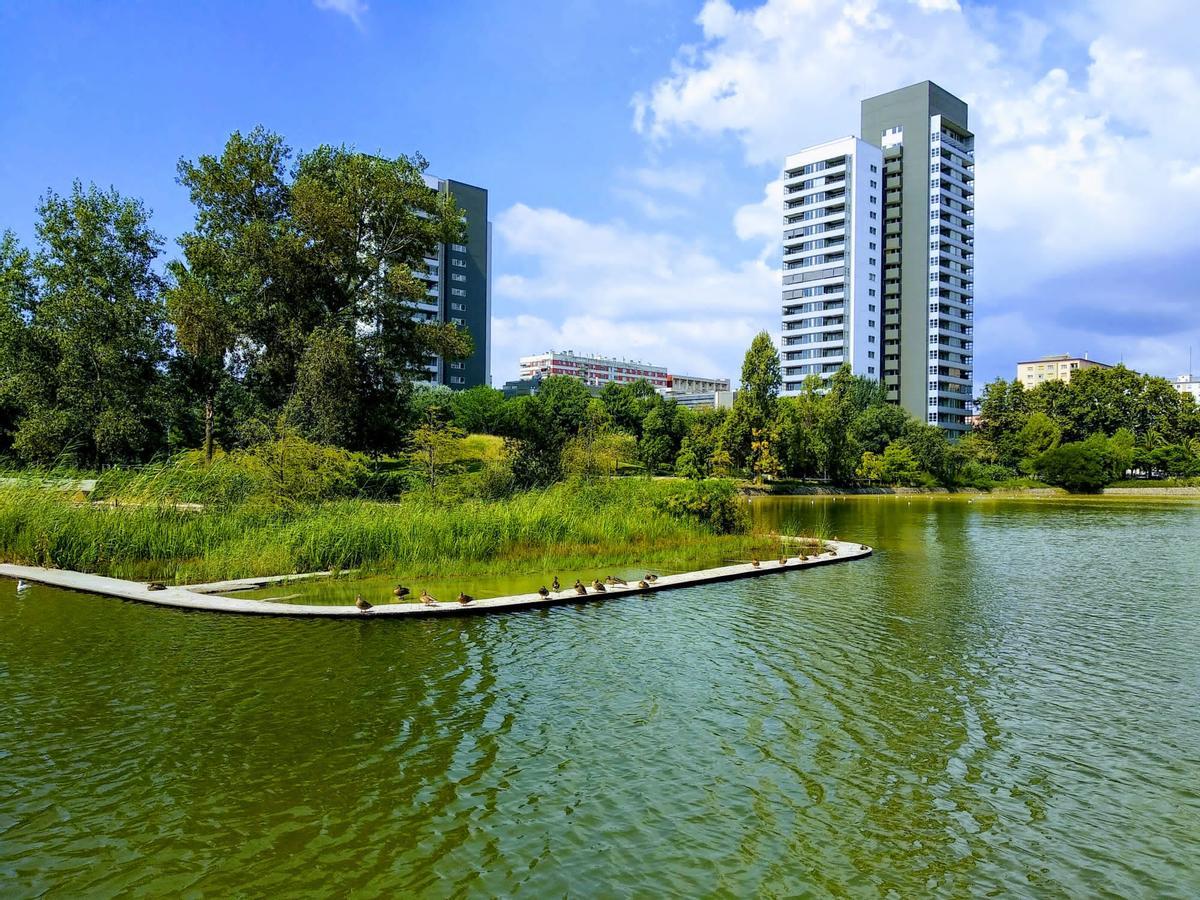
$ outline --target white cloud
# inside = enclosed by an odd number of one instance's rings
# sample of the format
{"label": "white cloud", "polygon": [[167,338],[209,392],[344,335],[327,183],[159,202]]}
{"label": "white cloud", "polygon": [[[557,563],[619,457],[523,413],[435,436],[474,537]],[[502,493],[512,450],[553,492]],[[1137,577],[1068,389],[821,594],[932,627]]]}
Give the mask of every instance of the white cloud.
{"label": "white cloud", "polygon": [[368,10],[367,4],[362,0],[313,0],[314,5],[319,9],[334,12],[345,16],[351,19],[358,28],[363,28],[363,18]]}
{"label": "white cloud", "polygon": [[493,320],[494,373],[499,382],[515,376],[517,357],[556,347],[638,358],[697,374],[735,376],[745,349],[756,332],[776,325],[780,271],[757,258],[728,266],[696,243],[664,232],[634,229],[619,222],[592,223],[553,209],[535,209],[519,203],[499,214],[495,227],[504,257],[529,272],[499,276],[494,287],[498,307],[507,312]]}
{"label": "white cloud", "polygon": [[[1109,0],[1059,7],[1041,16],[1010,12],[1001,6],[960,8],[953,0],[771,0],[740,11],[724,0],[708,0],[697,17],[704,40],[680,49],[669,73],[634,98],[634,127],[646,136],[660,158],[676,143],[699,144],[731,134],[740,141],[747,163],[778,168],[784,156],[806,145],[857,130],[860,99],[928,78],[967,99],[977,140],[979,341],[988,344],[987,324],[999,313],[988,306],[996,296],[1017,297],[1045,279],[1123,259],[1135,264],[1149,254],[1193,254],[1200,250],[1200,148],[1194,121],[1200,102],[1200,73],[1194,52],[1200,33],[1190,2],[1170,0],[1135,5]],[[775,242],[779,216],[773,180],[760,203],[746,203],[733,216],[738,236]],[[1058,298],[1038,298],[1019,310],[1005,310],[1026,327],[997,329],[996,336],[1030,336],[1032,323]]]}

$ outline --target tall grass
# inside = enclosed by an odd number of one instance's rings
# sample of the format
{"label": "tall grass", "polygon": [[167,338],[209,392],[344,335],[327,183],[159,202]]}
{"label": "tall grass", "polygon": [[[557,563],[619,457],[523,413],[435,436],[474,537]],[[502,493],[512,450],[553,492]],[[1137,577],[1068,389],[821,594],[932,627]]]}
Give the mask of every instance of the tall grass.
{"label": "tall grass", "polygon": [[[519,563],[603,558],[609,562],[679,558],[724,552],[732,558],[777,553],[778,543],[764,536],[719,536],[711,523],[669,501],[685,487],[677,483],[636,479],[563,484],[498,500],[460,499],[449,503],[416,491],[393,503],[350,498],[288,503],[264,498],[232,477],[208,475],[215,482],[194,482],[178,472],[153,470],[137,474],[108,476],[101,502],[87,503],[31,483],[11,480],[0,485],[0,558],[6,561],[59,567],[129,578],[192,582],[261,575],[348,568],[380,572],[503,571]],[[201,508],[179,505],[188,502],[204,503]]]}

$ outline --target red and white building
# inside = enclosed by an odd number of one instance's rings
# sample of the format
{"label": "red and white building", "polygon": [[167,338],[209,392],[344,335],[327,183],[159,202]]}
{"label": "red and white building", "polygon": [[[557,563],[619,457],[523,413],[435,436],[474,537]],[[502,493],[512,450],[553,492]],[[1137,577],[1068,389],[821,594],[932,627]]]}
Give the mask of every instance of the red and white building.
{"label": "red and white building", "polygon": [[537,355],[524,357],[519,360],[521,380],[531,379],[538,376],[565,375],[577,378],[589,386],[602,387],[611,383],[624,384],[645,380],[657,389],[665,391],[671,386],[671,378],[667,369],[640,362],[620,359],[577,355],[572,351],[551,351]]}

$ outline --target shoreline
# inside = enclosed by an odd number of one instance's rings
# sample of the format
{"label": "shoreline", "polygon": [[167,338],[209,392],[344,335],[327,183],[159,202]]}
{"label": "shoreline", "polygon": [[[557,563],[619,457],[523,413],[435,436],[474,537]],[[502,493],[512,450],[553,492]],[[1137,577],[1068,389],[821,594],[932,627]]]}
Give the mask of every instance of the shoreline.
{"label": "shoreline", "polygon": [[[775,560],[763,561],[757,566],[745,563],[661,576],[645,587],[634,584],[609,586],[605,593],[576,594],[572,588],[547,597],[534,593],[474,600],[468,606],[453,602],[440,602],[430,607],[415,603],[380,604],[364,612],[353,606],[328,606],[295,604],[232,598],[202,592],[216,584],[172,587],[151,591],[148,584],[67,570],[0,564],[0,576],[91,594],[176,609],[272,617],[368,619],[373,618],[418,618],[434,616],[484,614],[575,603],[586,603],[747,578],[851,561],[871,556],[874,550],[866,545],[833,540],[822,542],[828,550],[808,558],[788,557],[786,564]],[[312,576],[272,576],[277,580],[298,579]],[[803,540],[781,535],[781,540]]]}
{"label": "shoreline", "polygon": [[842,487],[798,484],[777,487],[746,485],[739,487],[740,494],[747,497],[830,496],[956,496],[1010,498],[1033,497],[1076,498],[1123,497],[1159,497],[1200,498],[1200,486],[1126,487],[1108,487],[1097,493],[1072,493],[1057,487],[1001,488],[989,490],[970,488],[934,488],[895,486],[889,487]]}

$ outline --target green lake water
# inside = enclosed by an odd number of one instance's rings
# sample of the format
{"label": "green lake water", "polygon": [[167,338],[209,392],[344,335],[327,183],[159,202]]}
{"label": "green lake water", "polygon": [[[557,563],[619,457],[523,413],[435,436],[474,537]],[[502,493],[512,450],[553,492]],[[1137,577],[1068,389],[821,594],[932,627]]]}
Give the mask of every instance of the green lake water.
{"label": "green lake water", "polygon": [[841,896],[1196,897],[1200,892],[1200,502],[872,497],[754,499],[758,519],[790,533],[824,522],[833,536],[870,543],[878,552],[867,560],[655,595],[496,616],[406,621],[257,619],[182,612],[0,581],[0,896]]}

